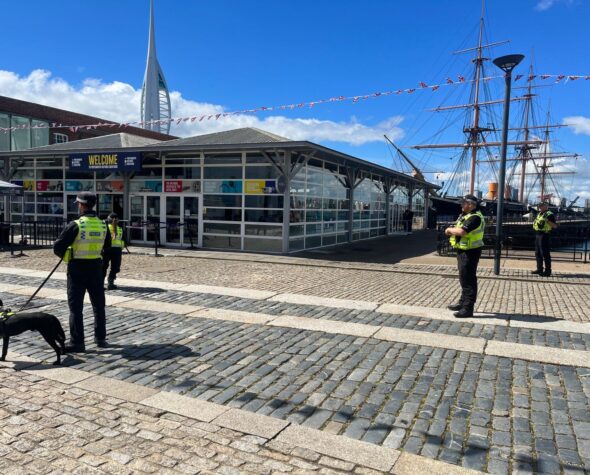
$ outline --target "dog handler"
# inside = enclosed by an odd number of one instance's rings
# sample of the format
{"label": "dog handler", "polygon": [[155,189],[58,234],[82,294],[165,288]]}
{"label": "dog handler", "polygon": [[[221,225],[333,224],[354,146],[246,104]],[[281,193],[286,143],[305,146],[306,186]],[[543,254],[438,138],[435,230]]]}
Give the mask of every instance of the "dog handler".
{"label": "dog handler", "polygon": [[122,253],[124,245],[123,230],[118,224],[118,215],[113,212],[109,216],[106,222],[111,238],[111,249],[105,249],[103,260],[103,279],[106,278],[110,262],[110,271],[108,277],[108,283],[107,290],[114,290],[118,288],[114,283],[117,273],[119,273],[122,259]]}
{"label": "dog handler", "polygon": [[68,303],[70,311],[69,323],[70,329],[70,340],[65,352],[81,352],[85,351],[83,319],[83,307],[85,292],[88,291],[94,314],[94,330],[95,342],[98,347],[107,347],[106,332],[105,299],[103,283],[103,271],[102,258],[103,250],[108,250],[111,246],[111,236],[105,223],[97,217],[93,209],[96,204],[96,194],[89,192],[80,192],[76,199],[80,216],[77,220],[70,222],[64,229],[54,244],[54,253],[59,257],[63,257],[67,265],[67,283]]}

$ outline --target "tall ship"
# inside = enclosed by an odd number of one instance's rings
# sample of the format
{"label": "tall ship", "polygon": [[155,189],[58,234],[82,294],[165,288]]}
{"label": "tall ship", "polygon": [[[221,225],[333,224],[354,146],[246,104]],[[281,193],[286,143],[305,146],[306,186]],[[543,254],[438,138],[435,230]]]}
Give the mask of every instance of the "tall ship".
{"label": "tall ship", "polygon": [[[388,140],[397,154],[410,164],[414,174],[425,175],[415,163],[430,167],[432,162],[449,161],[448,170],[435,172],[434,181],[438,180],[442,187],[437,196],[432,197],[435,206],[440,210],[457,209],[448,207],[464,194],[473,194],[481,198],[491,214],[495,212],[494,202],[497,198],[500,157],[504,81],[497,80],[503,73],[490,62],[492,58],[503,54],[495,52],[510,41],[487,42],[483,0],[479,24],[477,45],[454,52],[460,60],[453,63],[461,63],[463,58],[470,57],[470,64],[458,78],[465,86],[451,87],[441,103],[428,111],[443,117],[441,126],[428,142],[399,147]],[[565,195],[573,188],[575,159],[580,155],[563,150],[554,136],[566,125],[552,123],[549,104],[542,93],[552,85],[541,84],[530,60],[530,66],[517,68],[513,74],[505,192],[505,213],[523,216],[531,206],[542,200],[565,213],[571,212],[578,198]],[[456,131],[462,125],[461,133]]]}

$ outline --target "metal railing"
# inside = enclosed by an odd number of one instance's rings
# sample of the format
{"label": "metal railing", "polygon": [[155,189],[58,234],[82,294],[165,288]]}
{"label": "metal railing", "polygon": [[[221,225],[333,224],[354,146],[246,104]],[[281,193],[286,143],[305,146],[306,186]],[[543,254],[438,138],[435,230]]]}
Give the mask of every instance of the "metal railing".
{"label": "metal railing", "polygon": [[[558,220],[558,227],[551,232],[551,251],[553,259],[582,262],[587,263],[590,259],[590,220],[584,219]],[[530,221],[514,221],[503,222],[502,254],[504,258],[527,259],[534,259],[535,234]],[[455,224],[451,222],[438,222],[437,224],[438,235],[437,240],[437,253],[442,256],[450,256],[456,253],[449,243],[449,238],[444,235],[444,229]],[[486,226],[484,234],[484,245],[482,257],[493,257],[496,239],[495,234],[495,219],[486,217]]]}
{"label": "metal railing", "polygon": [[[0,222],[0,252],[9,252],[13,255],[22,255],[26,249],[32,249],[52,247],[66,225],[68,221],[60,220],[41,222],[35,221],[13,222]],[[123,229],[124,243],[130,243],[131,231],[135,229],[146,230],[153,235],[153,243],[156,255],[158,255],[158,248],[162,246],[160,235],[162,229],[170,230],[186,228],[186,236],[189,240],[191,250],[197,246],[197,222],[178,222],[174,223],[149,220],[129,222],[120,219],[119,223]]]}

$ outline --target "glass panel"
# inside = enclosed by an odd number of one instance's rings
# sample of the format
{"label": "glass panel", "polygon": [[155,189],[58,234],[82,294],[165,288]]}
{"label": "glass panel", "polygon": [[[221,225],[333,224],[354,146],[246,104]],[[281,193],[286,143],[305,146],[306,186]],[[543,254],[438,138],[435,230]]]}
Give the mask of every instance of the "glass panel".
{"label": "glass panel", "polygon": [[221,207],[241,207],[242,203],[242,195],[203,195],[203,202],[204,206]]}
{"label": "glass panel", "polygon": [[255,225],[245,224],[245,234],[248,235],[264,236],[275,237],[282,237],[282,226],[264,225]]}
{"label": "glass panel", "polygon": [[37,193],[37,214],[45,214],[58,215],[63,216],[64,213],[63,196],[62,194],[48,193]]}
{"label": "glass panel", "polygon": [[277,169],[273,166],[247,166],[245,179],[277,179],[280,175]]}
{"label": "glass panel", "polygon": [[305,240],[305,248],[309,248],[320,247],[321,245],[321,236],[315,236],[311,237],[307,237]]}
{"label": "glass panel", "polygon": [[204,193],[233,193],[242,194],[242,180],[234,180],[212,181],[206,180],[204,182],[203,189]]}
{"label": "glass panel", "polygon": [[217,208],[204,208],[203,215],[203,220],[208,220],[231,221],[241,221],[242,217],[242,213],[241,209]]}
{"label": "glass panel", "polygon": [[191,246],[197,246],[198,229],[199,197],[184,197],[184,244],[191,244]]}
{"label": "glass panel", "polygon": [[291,210],[290,213],[290,222],[292,223],[296,223],[304,221],[304,216],[305,212],[304,211],[296,210]]}
{"label": "glass panel", "polygon": [[282,222],[283,216],[283,210],[257,210],[245,209],[245,221],[250,222]]}
{"label": "glass panel", "polygon": [[282,252],[282,240],[268,239],[244,238],[244,248],[245,250],[265,252]]}
{"label": "glass panel", "polygon": [[234,249],[239,250],[241,247],[241,239],[238,237],[214,236],[206,235],[203,238],[203,247],[207,248],[226,249]]}
{"label": "glass panel", "polygon": [[254,153],[247,153],[246,156],[246,163],[259,163],[268,164],[269,160],[264,156],[260,154]]}
{"label": "glass panel", "polygon": [[213,165],[222,164],[242,164],[242,154],[233,154],[206,154],[205,156],[204,163]]}
{"label": "glass panel", "polygon": [[302,238],[300,239],[291,239],[289,242],[289,250],[291,251],[295,251],[304,249],[304,239]]}
{"label": "glass panel", "polygon": [[154,241],[157,237],[159,240],[160,214],[160,196],[147,196],[146,198],[148,227],[147,228],[147,241]]}
{"label": "glass panel", "polygon": [[140,196],[132,196],[130,202],[131,200],[130,218],[131,216],[131,225],[133,229],[130,230],[130,239],[135,240],[144,240],[142,227],[141,229],[141,224],[144,218],[143,215],[143,209],[144,197]]}
{"label": "glass panel", "polygon": [[[32,120],[32,124],[33,128],[31,129],[32,141],[32,147],[37,147],[47,145],[49,144],[49,126],[48,122],[37,120]],[[35,126],[40,126],[43,128],[35,128]]]}
{"label": "glass panel", "polygon": [[98,216],[102,219],[106,219],[112,210],[113,203],[113,199],[112,195],[104,194],[98,194]]}
{"label": "glass panel", "polygon": [[[0,133],[0,151],[10,151],[10,133]],[[7,114],[0,113],[0,128],[10,128],[9,117]]]}
{"label": "glass panel", "polygon": [[181,220],[180,212],[181,197],[173,197],[167,196],[165,200],[166,202],[166,242],[173,243],[180,243],[180,228],[178,224]]}
{"label": "glass panel", "polygon": [[164,172],[164,179],[173,179],[177,178],[186,179],[201,179],[201,168],[199,164],[193,166],[179,167],[165,167]]}
{"label": "glass panel", "polygon": [[241,230],[241,224],[237,224],[217,223],[211,222],[213,223],[204,223],[203,228],[203,233],[216,234],[240,234]]}
{"label": "glass panel", "polygon": [[283,196],[261,195],[247,195],[245,198],[245,207],[254,208],[283,208]]}
{"label": "glass panel", "polygon": [[228,166],[224,167],[204,167],[204,179],[242,179],[242,172],[243,170],[241,166],[237,167]]}
{"label": "glass panel", "polygon": [[[11,131],[11,150],[23,150],[31,148],[31,132],[29,128],[19,129]],[[30,120],[25,117],[16,116],[12,115],[11,118],[11,127],[27,126],[27,128],[30,124]]]}
{"label": "glass panel", "polygon": [[296,225],[294,226],[290,226],[290,236],[300,236],[304,235],[304,226],[302,225]]}

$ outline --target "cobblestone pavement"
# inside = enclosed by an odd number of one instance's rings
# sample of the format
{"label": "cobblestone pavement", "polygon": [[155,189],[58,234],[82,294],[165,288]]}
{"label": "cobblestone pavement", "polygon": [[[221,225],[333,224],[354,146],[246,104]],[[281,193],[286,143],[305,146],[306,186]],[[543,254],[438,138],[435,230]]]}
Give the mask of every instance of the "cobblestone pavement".
{"label": "cobblestone pavement", "polygon": [[213,423],[208,423],[49,380],[42,377],[0,368],[2,402],[0,402],[0,469],[3,474],[88,473],[127,474],[147,473],[172,474],[220,473],[225,474],[251,473],[268,474],[274,472],[309,473],[379,473],[360,465],[326,456],[314,451],[221,427]]}
{"label": "cobblestone pavement", "polygon": [[[114,308],[109,309],[109,339],[113,346],[103,351],[89,347],[89,352],[66,360],[64,365],[99,375],[246,410],[352,438],[491,473],[507,473],[517,470],[544,473],[582,473],[590,468],[590,415],[588,408],[590,393],[590,369],[544,364],[435,348],[318,332],[189,317],[155,311]],[[142,297],[165,301],[167,295],[186,304],[194,302],[203,305],[208,297],[212,303],[251,304],[250,300],[198,294],[192,297],[176,291],[158,292],[143,289]],[[51,352],[37,335],[25,334],[12,343],[11,350],[38,359],[52,359]],[[37,303],[50,303],[50,310],[65,321],[67,312],[63,304],[45,299]],[[8,295],[8,304],[17,303],[25,298]],[[298,306],[312,314],[321,309]],[[24,276],[18,279],[23,285],[33,283]],[[283,310],[295,311],[297,306],[289,304]],[[331,319],[343,309],[331,309]],[[269,312],[268,307],[250,310]],[[558,336],[548,332],[548,340]]]}
{"label": "cobblestone pavement", "polygon": [[[205,253],[208,257],[156,257],[134,254],[124,256],[124,264],[120,276],[142,280],[161,280],[186,284],[190,283],[306,294],[318,296],[442,308],[458,299],[460,291],[454,266],[424,266],[413,264],[396,264],[386,266],[388,271],[351,268],[354,263],[323,263],[308,259],[303,261],[307,265],[289,264],[295,258],[285,257],[285,264],[280,263],[281,256],[259,256],[258,261],[247,260],[245,255],[229,260],[228,253],[221,254],[222,259],[211,259],[212,253]],[[503,270],[501,280],[492,276],[490,269],[482,268],[477,310],[481,312],[542,316],[590,323],[590,274],[557,272],[549,281],[532,275],[527,271],[512,269]],[[49,271],[55,264],[55,259],[48,250],[28,251],[29,256],[15,259],[0,258],[0,265],[6,267],[23,267]],[[59,270],[66,271],[63,264]],[[382,263],[372,266],[383,267]]]}
{"label": "cobblestone pavement", "polygon": [[[164,304],[178,304],[263,315],[280,315],[408,329],[434,335],[453,335],[484,338],[486,342],[516,342],[540,347],[590,351],[590,331],[558,331],[482,323],[447,321],[368,310],[359,310],[194,292],[151,286],[126,286],[108,295],[155,302],[147,311],[110,305],[108,312],[109,349],[98,349],[88,343],[88,352],[65,358],[64,366],[109,378],[209,402],[363,442],[490,473],[590,473],[590,369],[406,343],[334,333],[206,318],[202,315],[180,315],[167,312]],[[162,282],[190,283],[439,308],[457,297],[457,281],[441,274],[455,275],[452,267],[395,264],[387,271],[337,267],[201,258],[125,256],[123,277]],[[588,321],[588,280],[580,274],[545,283],[523,271],[512,270],[502,279],[493,278],[487,270],[481,272],[480,310]],[[0,384],[7,405],[19,406],[18,381],[25,388],[39,384],[72,394],[63,400],[103,397],[39,380],[10,371]],[[54,356],[40,336],[29,332],[12,339],[10,350],[35,359],[52,361]],[[329,469],[319,456],[314,461],[282,452],[268,440],[252,442],[252,436],[235,432],[224,436],[231,442],[254,444],[264,451],[264,462],[279,454]],[[23,422],[21,434],[11,434],[13,414],[0,402],[0,437],[11,437],[8,448],[35,432],[35,418]],[[136,433],[125,433],[127,462],[121,473],[133,463],[157,463],[149,453],[136,454],[127,447],[153,447],[161,441],[133,439],[147,426]],[[51,261],[39,252],[33,256],[0,263],[4,267],[52,268]],[[57,315],[67,329],[66,303],[42,297],[33,301]],[[44,456],[30,453],[44,443],[40,441],[15,461],[2,457],[14,466],[40,466]],[[2,270],[0,283],[36,287],[43,278],[9,274]],[[148,413],[149,424],[176,422],[182,427],[198,427],[198,422],[178,420],[176,415]],[[4,304],[16,308],[27,300],[26,296],[3,291]],[[43,415],[46,405],[28,400],[24,406],[27,415]],[[91,461],[107,453],[90,453],[89,458],[74,457],[80,465],[62,470],[93,467]],[[141,414],[141,407],[107,402],[114,407]],[[63,280],[49,280],[47,288],[65,289]],[[68,422],[74,432],[85,429],[83,420]],[[27,409],[27,402],[43,407],[37,410]],[[124,418],[144,420],[136,415],[123,414]],[[134,469],[149,473],[149,464]],[[352,466],[331,467],[352,472]],[[78,453],[73,449],[56,460]],[[85,315],[91,316],[91,307],[85,305]],[[202,469],[221,472],[221,467]],[[238,446],[235,457],[244,455]],[[104,403],[84,404],[96,408]],[[91,317],[86,320],[90,332]]]}
{"label": "cobblestone pavement", "polygon": [[[512,327],[490,324],[471,323],[458,320],[452,321],[436,320],[404,315],[394,315],[380,311],[345,309],[314,305],[306,305],[201,293],[169,290],[158,288],[142,288],[122,287],[118,290],[109,292],[112,295],[151,300],[158,302],[177,303],[207,308],[214,308],[272,315],[289,315],[313,318],[408,329],[440,334],[480,337],[490,340],[519,343],[578,350],[590,350],[590,334],[527,328]],[[22,276],[0,274],[0,282],[38,287],[44,279]],[[7,304],[16,309],[26,301],[26,297],[9,297],[5,300]],[[64,281],[48,281],[46,287],[65,289]],[[35,306],[43,303],[54,304],[49,300],[40,303],[36,301]]]}

